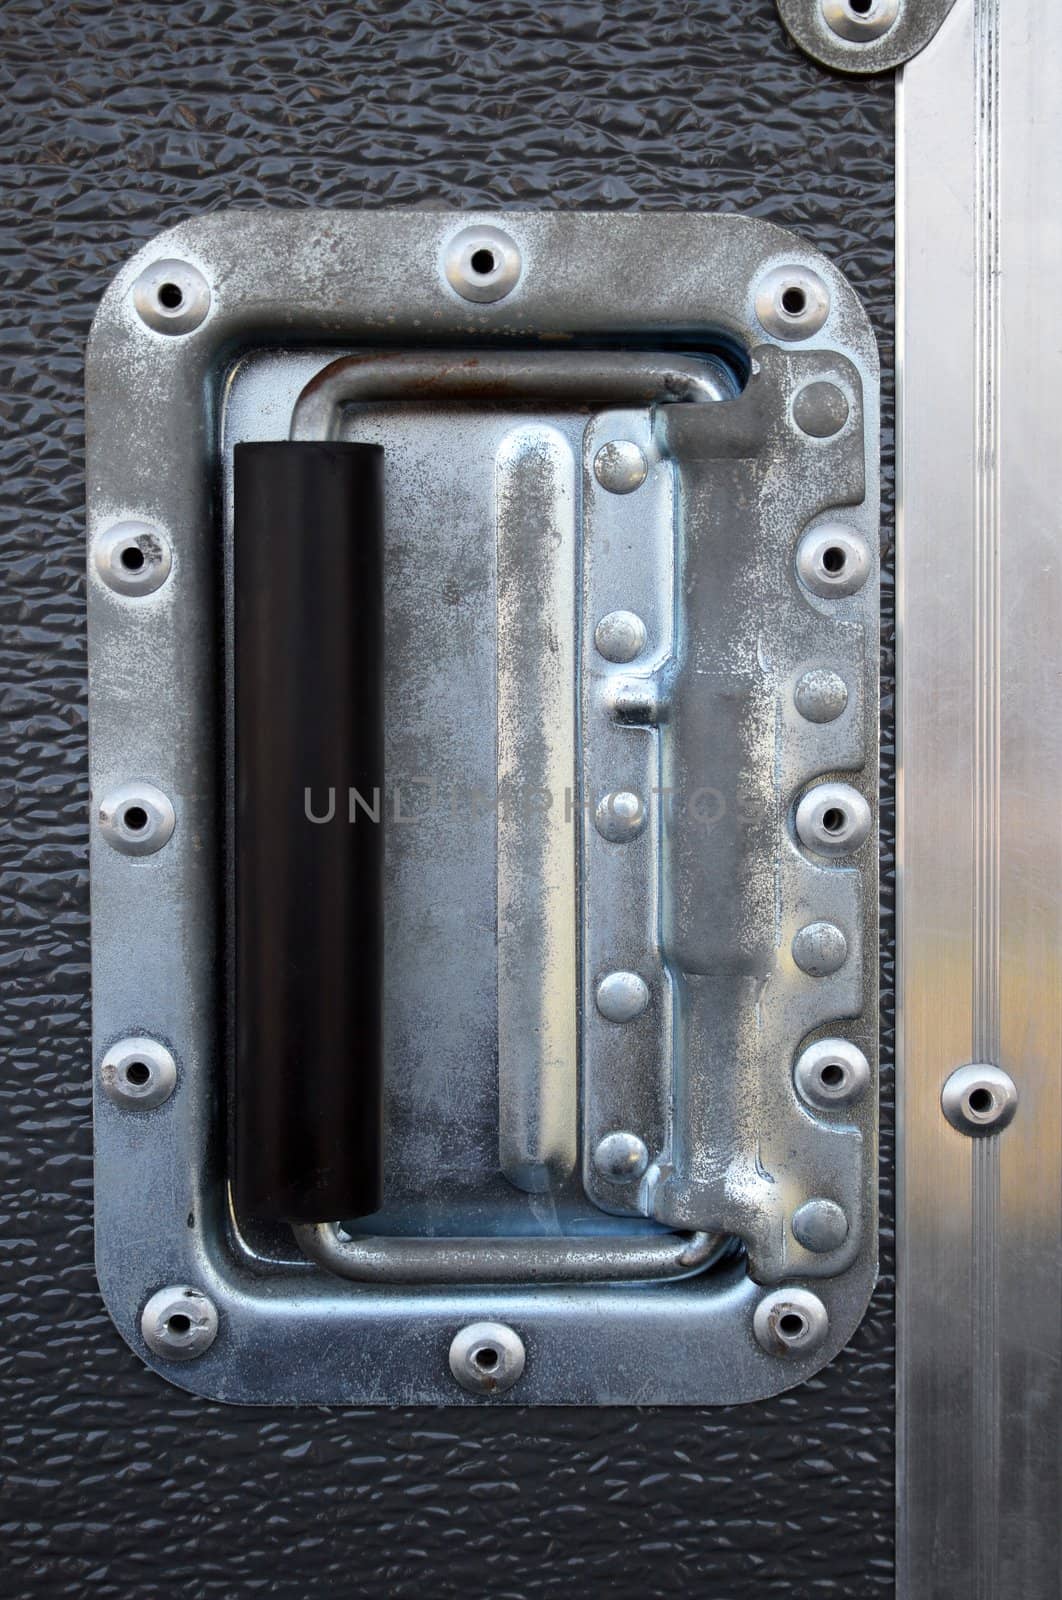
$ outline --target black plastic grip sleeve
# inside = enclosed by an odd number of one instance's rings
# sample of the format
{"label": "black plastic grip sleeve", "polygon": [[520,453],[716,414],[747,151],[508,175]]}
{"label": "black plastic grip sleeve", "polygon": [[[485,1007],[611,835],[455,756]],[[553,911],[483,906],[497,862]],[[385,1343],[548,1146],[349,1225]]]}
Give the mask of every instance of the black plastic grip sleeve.
{"label": "black plastic grip sleeve", "polygon": [[234,474],[235,908],[235,1185],[238,1212],[250,1217],[295,1222],[331,1221],[371,1214],[382,1201],[382,826],[368,814],[383,779],[383,450],[351,443],[280,442],[236,445]]}

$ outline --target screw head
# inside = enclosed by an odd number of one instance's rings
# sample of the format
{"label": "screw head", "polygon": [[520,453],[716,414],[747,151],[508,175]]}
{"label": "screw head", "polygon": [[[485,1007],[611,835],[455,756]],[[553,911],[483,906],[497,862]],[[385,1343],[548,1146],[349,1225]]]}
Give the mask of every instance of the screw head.
{"label": "screw head", "polygon": [[454,1336],[449,1351],[449,1364],[452,1375],[463,1388],[474,1394],[496,1395],[506,1392],[516,1384],[524,1371],[526,1353],[523,1341],[511,1327],[497,1322],[483,1321],[467,1325]]}
{"label": "screw head", "polygon": [[972,1137],[984,1137],[1001,1132],[1013,1119],[1018,1107],[1018,1089],[1011,1076],[1001,1068],[987,1064],[975,1064],[958,1069],[950,1075],[943,1087],[941,1098],[942,1109],[947,1120],[958,1131]]}
{"label": "screw head", "polygon": [[490,225],[473,225],[458,232],[445,244],[443,256],[443,272],[451,288],[465,300],[477,303],[493,303],[507,296],[519,280],[522,268],[522,256],[519,248],[509,233]]}
{"label": "screw head", "polygon": [[625,843],[633,841],[645,830],[647,813],[640,796],[630,791],[620,790],[605,795],[599,803],[595,811],[595,826],[603,838],[613,843]]}
{"label": "screw head", "polygon": [[650,992],[646,983],[638,974],[628,971],[615,971],[602,978],[597,986],[595,999],[598,1011],[604,1019],[616,1024],[625,1024],[634,1020],[644,1012],[649,1004]]}
{"label": "screw head", "polygon": [[872,569],[871,551],[862,535],[840,524],[825,523],[808,530],[802,537],[797,548],[796,567],[799,578],[813,593],[826,598],[843,598],[857,592],[866,581]]}
{"label": "screw head", "polygon": [[847,940],[842,930],[832,923],[821,921],[806,925],[797,932],[792,941],[792,954],[797,967],[812,977],[824,977],[834,974],[844,965],[848,951]]}
{"label": "screw head", "polygon": [[794,702],[800,715],[809,722],[823,724],[837,719],[845,710],[848,700],[848,689],[842,677],[832,669],[814,668],[804,672],[798,680],[794,689]]}
{"label": "screw head", "polygon": [[94,562],[97,573],[106,585],[120,595],[141,596],[154,592],[164,584],[170,573],[172,562],[170,544],[158,529],[145,522],[128,521],[115,524],[100,535],[94,543]]}
{"label": "screw head", "polygon": [[101,834],[114,849],[128,855],[141,856],[158,852],[169,840],[175,828],[175,813],[171,801],[155,786],[142,782],[130,782],[112,791],[99,803],[98,818]]}
{"label": "screw head", "polygon": [[827,1311],[822,1301],[809,1291],[798,1288],[785,1288],[766,1295],[757,1304],[753,1318],[753,1331],[758,1342],[768,1354],[781,1357],[801,1357],[811,1354],[822,1342],[828,1331],[829,1323]]}
{"label": "screw head", "polygon": [[815,1197],[802,1204],[793,1214],[791,1225],[794,1238],[806,1249],[815,1253],[826,1253],[838,1249],[846,1240],[849,1230],[848,1220],[841,1206],[828,1199]]}
{"label": "screw head", "polygon": [[871,1079],[870,1063],[863,1051],[849,1041],[838,1038],[825,1038],[812,1043],[799,1056],[794,1071],[795,1087],[804,1101],[814,1107],[827,1110],[856,1103],[868,1089]]}
{"label": "screw head", "polygon": [[871,43],[891,30],[899,16],[900,0],[872,0],[867,8],[852,3],[852,0],[820,0],[821,15],[831,31],[839,37],[854,43]]}
{"label": "screw head", "polygon": [[644,482],[648,473],[648,464],[645,454],[638,445],[630,441],[612,441],[602,446],[597,452],[594,459],[594,472],[598,482],[608,492],[619,495],[626,495],[638,489]]}
{"label": "screw head", "polygon": [[640,617],[630,611],[618,610],[609,613],[599,621],[595,630],[595,644],[598,652],[605,659],[614,663],[628,663],[634,660],[645,647],[647,635],[645,624]]}
{"label": "screw head", "polygon": [[153,263],[142,271],[134,283],[132,292],[134,306],[142,321],[153,331],[170,336],[188,334],[198,328],[206,318],[211,306],[211,289],[202,272],[190,263],[168,258]]}
{"label": "screw head", "polygon": [[603,1136],[595,1148],[593,1159],[595,1168],[605,1180],[616,1183],[633,1181],[642,1177],[648,1168],[649,1153],[643,1140],[635,1134],[627,1131],[615,1131]]}
{"label": "screw head", "polygon": [[824,783],[815,786],[802,797],[796,809],[795,825],[798,838],[809,849],[822,855],[837,856],[853,853],[866,842],[872,828],[872,813],[866,798],[851,786],[843,783]]}
{"label": "screw head", "polygon": [[783,341],[795,341],[809,338],[822,329],[830,312],[830,295],[825,281],[814,271],[798,264],[779,265],[767,272],[757,285],[754,300],[756,315],[766,332]]}
{"label": "screw head", "polygon": [[170,1051],[153,1039],[134,1035],[111,1046],[104,1056],[99,1073],[101,1087],[110,1100],[124,1109],[142,1111],[150,1110],[166,1102],[173,1092],[177,1079],[176,1063]]}
{"label": "screw head", "polygon": [[206,1353],[214,1342],[218,1331],[218,1317],[216,1309],[208,1297],[197,1289],[184,1285],[173,1285],[161,1289],[151,1296],[142,1310],[140,1322],[142,1336],[147,1346],[154,1354],[171,1361],[186,1361],[196,1359]]}

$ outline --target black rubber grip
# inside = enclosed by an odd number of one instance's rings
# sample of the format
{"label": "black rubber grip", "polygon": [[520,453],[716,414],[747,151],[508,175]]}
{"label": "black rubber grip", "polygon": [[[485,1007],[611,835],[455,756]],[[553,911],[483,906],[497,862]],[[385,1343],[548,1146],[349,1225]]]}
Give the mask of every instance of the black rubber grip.
{"label": "black rubber grip", "polygon": [[382,826],[366,814],[383,782],[383,613],[382,448],[348,443],[282,442],[237,445],[235,449],[234,590],[235,718],[235,1151],[237,1207],[247,1217],[302,1222],[339,1220],[371,1214],[382,1202]]}

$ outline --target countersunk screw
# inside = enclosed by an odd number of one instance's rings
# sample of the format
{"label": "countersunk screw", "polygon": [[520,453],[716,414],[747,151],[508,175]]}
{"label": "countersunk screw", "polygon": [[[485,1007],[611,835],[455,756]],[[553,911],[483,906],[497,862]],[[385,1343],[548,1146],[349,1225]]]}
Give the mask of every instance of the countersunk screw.
{"label": "countersunk screw", "polygon": [[143,322],[154,331],[166,335],[184,335],[192,332],[202,324],[211,307],[211,289],[202,272],[190,263],[175,259],[163,259],[152,264],[143,270],[133,285],[133,300],[135,308]]}
{"label": "countersunk screw", "polygon": [[102,1089],[111,1101],[127,1110],[146,1111],[165,1103],[172,1094],[177,1080],[176,1064],[170,1051],[153,1039],[142,1036],[124,1038],[109,1048],[101,1064],[99,1077]]}
{"label": "countersunk screw", "polygon": [[998,1133],[1012,1121],[1018,1106],[1018,1089],[1010,1075],[1002,1069],[988,1064],[973,1064],[953,1071],[944,1085],[941,1098],[943,1112],[950,1124],[960,1132],[972,1137],[984,1137]]}
{"label": "countersunk screw", "polygon": [[829,1322],[827,1311],[822,1301],[809,1291],[798,1288],[786,1288],[767,1294],[757,1304],[753,1319],[753,1331],[758,1342],[768,1354],[783,1357],[797,1357],[809,1355],[820,1345],[828,1332]]}
{"label": "countersunk screw", "polygon": [[155,786],[145,782],[136,781],[123,785],[107,794],[99,804],[98,817],[101,834],[114,849],[124,854],[138,856],[153,854],[166,845],[173,833],[176,819],[173,805],[167,796]]}
{"label": "countersunk screw", "polygon": [[140,1322],[142,1336],[149,1349],[162,1358],[173,1361],[188,1361],[202,1356],[213,1344],[218,1332],[218,1315],[212,1301],[198,1289],[184,1285],[171,1285],[159,1290],[149,1298],[142,1311]]}
{"label": "countersunk screw", "polygon": [[524,1370],[526,1355],[524,1343],[513,1328],[497,1322],[484,1321],[467,1325],[456,1334],[450,1346],[449,1363],[453,1376],[462,1387],[474,1394],[496,1395],[506,1392],[518,1382]]}

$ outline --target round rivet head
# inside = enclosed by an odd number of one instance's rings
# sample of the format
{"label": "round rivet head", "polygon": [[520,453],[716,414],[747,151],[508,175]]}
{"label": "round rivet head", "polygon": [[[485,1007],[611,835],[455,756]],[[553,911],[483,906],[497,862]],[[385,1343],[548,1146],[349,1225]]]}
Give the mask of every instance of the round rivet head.
{"label": "round rivet head", "polygon": [[844,965],[848,951],[847,941],[842,930],[832,923],[821,921],[806,925],[797,932],[792,942],[792,954],[797,966],[811,977],[824,977],[834,974]]}
{"label": "round rivet head", "polygon": [[154,331],[167,335],[185,335],[197,329],[206,318],[211,306],[211,291],[205,276],[190,263],[175,259],[162,259],[144,269],[133,285],[133,300],[135,308],[143,322]]}
{"label": "round rivet head", "polygon": [[820,381],[803,386],[795,396],[792,408],[793,419],[799,429],[807,436],[818,439],[832,438],[843,429],[850,415],[849,401],[842,391],[831,383]]}
{"label": "round rivet head", "polygon": [[822,523],[808,530],[801,538],[797,548],[796,567],[799,578],[810,591],[824,598],[837,599],[852,595],[864,585],[872,569],[871,553],[866,540],[856,531],[837,523]]}
{"label": "round rivet head", "polygon": [[834,34],[853,43],[871,43],[891,30],[899,17],[900,0],[820,0],[820,8],[823,19]]}
{"label": "round rivet head", "polygon": [[633,792],[620,790],[605,795],[599,803],[595,811],[595,826],[603,838],[613,843],[627,843],[633,841],[643,832],[646,825],[647,813],[640,797]]}
{"label": "round rivet head", "polygon": [[608,1181],[617,1183],[637,1180],[643,1176],[649,1164],[648,1150],[642,1139],[635,1134],[625,1131],[615,1131],[604,1136],[596,1146],[593,1157],[594,1165],[600,1175]]}
{"label": "round rivet head", "polygon": [[871,1078],[869,1061],[863,1051],[849,1041],[837,1038],[826,1038],[813,1042],[799,1056],[794,1069],[794,1081],[798,1092],[804,1101],[815,1108],[828,1110],[856,1103],[867,1091]]}
{"label": "round rivet head", "polygon": [[645,981],[637,974],[629,971],[616,971],[607,975],[598,983],[595,997],[598,1011],[605,1020],[618,1024],[626,1024],[636,1019],[645,1011],[649,1003],[650,993]]}
{"label": "round rivet head", "polygon": [[505,1324],[484,1321],[468,1325],[457,1333],[449,1348],[449,1364],[452,1375],[463,1388],[474,1394],[496,1395],[506,1392],[516,1384],[524,1371],[526,1356],[524,1343],[515,1330]]}
{"label": "round rivet head", "polygon": [[834,856],[849,854],[860,848],[871,834],[872,814],[866,798],[851,786],[843,783],[823,783],[815,786],[802,797],[796,809],[795,824],[798,838],[807,848],[821,855]]}
{"label": "round rivet head", "polygon": [[94,543],[94,563],[100,578],[115,592],[130,596],[143,596],[158,590],[169,576],[172,562],[170,544],[158,529],[147,523],[131,521],[116,524],[104,531]]}
{"label": "round rivet head", "polygon": [[802,1204],[793,1215],[791,1225],[794,1238],[806,1249],[815,1253],[826,1253],[838,1249],[846,1240],[849,1230],[848,1220],[842,1208],[830,1199],[816,1197]]}
{"label": "round rivet head", "polygon": [[972,1137],[984,1137],[999,1133],[1012,1121],[1018,1107],[1018,1091],[1013,1079],[1004,1070],[989,1064],[974,1064],[958,1069],[949,1076],[943,1088],[941,1099],[942,1109],[949,1123],[960,1132]]}
{"label": "round rivet head", "polygon": [[131,782],[111,791],[100,803],[98,813],[100,832],[110,845],[121,853],[134,856],[148,855],[160,850],[169,840],[176,826],[174,809],[168,797],[154,786],[143,782]]}
{"label": "round rivet head", "polygon": [[171,1361],[189,1361],[202,1356],[214,1343],[218,1330],[217,1310],[207,1296],[194,1288],[182,1284],[159,1289],[145,1304],[140,1319],[141,1333],[148,1348],[158,1356]]}
{"label": "round rivet head", "polygon": [[837,719],[845,710],[848,700],[848,689],[843,679],[837,672],[824,668],[815,668],[804,671],[794,687],[794,702],[800,715],[809,722],[823,724]]}
{"label": "round rivet head", "polygon": [[598,622],[594,637],[597,650],[602,657],[610,662],[624,664],[633,661],[645,647],[647,635],[644,621],[633,612],[618,610],[609,613]]}
{"label": "round rivet head", "polygon": [[176,1065],[172,1055],[165,1047],[149,1037],[133,1036],[122,1040],[109,1048],[101,1064],[99,1076],[102,1089],[111,1101],[127,1110],[146,1111],[163,1104],[172,1095],[177,1079]]}
{"label": "round rivet head", "polygon": [[755,309],[757,317],[766,332],[784,341],[795,341],[809,338],[822,328],[830,312],[830,295],[824,280],[815,272],[804,266],[793,264],[774,267],[758,283],[755,294]]}
{"label": "round rivet head", "polygon": [[821,1345],[828,1331],[829,1324],[827,1311],[822,1301],[810,1291],[797,1288],[784,1288],[765,1295],[757,1304],[753,1318],[753,1331],[760,1346],[769,1354],[781,1357],[800,1357],[810,1355]]}
{"label": "round rivet head", "polygon": [[594,459],[594,473],[600,485],[612,494],[625,495],[637,490],[645,481],[648,471],[647,459],[641,448],[631,441],[614,441],[605,444],[597,452]]}
{"label": "round rivet head", "polygon": [[461,230],[446,244],[443,254],[443,271],[449,285],[465,300],[477,303],[493,303],[507,296],[519,280],[522,268],[521,252],[511,236],[499,228],[488,225],[474,225]]}

